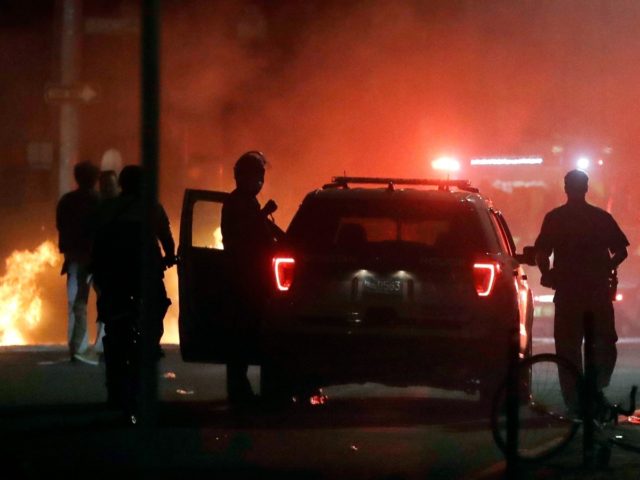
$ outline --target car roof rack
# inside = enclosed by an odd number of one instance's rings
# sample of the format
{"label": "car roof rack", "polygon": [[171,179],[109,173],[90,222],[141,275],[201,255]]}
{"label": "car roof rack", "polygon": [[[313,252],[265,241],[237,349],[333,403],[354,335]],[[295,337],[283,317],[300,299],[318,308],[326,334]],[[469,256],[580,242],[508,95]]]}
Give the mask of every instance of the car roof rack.
{"label": "car roof rack", "polygon": [[389,190],[394,190],[395,185],[433,186],[437,186],[439,191],[449,191],[452,187],[461,190],[474,193],[479,193],[479,189],[472,186],[469,180],[430,179],[397,178],[375,177],[361,177],[337,176],[332,178],[332,182],[323,186],[324,189],[331,188],[349,188],[349,184],[372,184],[387,185]]}

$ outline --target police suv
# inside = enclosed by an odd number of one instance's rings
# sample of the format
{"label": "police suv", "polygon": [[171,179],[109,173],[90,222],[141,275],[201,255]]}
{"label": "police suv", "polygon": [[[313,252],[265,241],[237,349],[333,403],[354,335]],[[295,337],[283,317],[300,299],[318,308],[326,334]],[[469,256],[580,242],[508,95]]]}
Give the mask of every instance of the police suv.
{"label": "police suv", "polygon": [[319,385],[372,381],[395,386],[422,385],[480,393],[480,398],[489,398],[506,373],[510,356],[530,354],[533,313],[532,295],[521,263],[532,263],[531,255],[516,255],[514,243],[504,218],[468,181],[383,178],[334,177],[332,182],[306,196],[271,259],[272,291],[268,314],[250,331],[241,332],[242,342],[233,342],[241,328],[230,318],[223,249],[212,241],[224,193],[188,190],[185,195],[180,234],[180,339],[182,355],[186,361],[224,362],[237,355],[262,366],[261,387],[263,395],[291,395]]}

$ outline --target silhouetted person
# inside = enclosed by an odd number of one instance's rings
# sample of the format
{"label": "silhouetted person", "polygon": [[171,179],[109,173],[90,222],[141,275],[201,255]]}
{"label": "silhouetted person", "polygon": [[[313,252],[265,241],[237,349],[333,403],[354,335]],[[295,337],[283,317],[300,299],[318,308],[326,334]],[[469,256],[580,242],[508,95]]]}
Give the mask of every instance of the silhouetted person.
{"label": "silhouetted person", "polygon": [[271,250],[275,242],[273,226],[267,217],[277,209],[276,203],[270,199],[262,209],[256,197],[263,187],[265,173],[265,157],[259,152],[251,151],[241,156],[234,166],[234,174],[236,186],[225,201],[222,208],[221,228],[224,250],[227,257],[232,284],[234,333],[232,337],[232,357],[227,364],[227,391],[229,400],[232,405],[243,405],[253,400],[253,393],[247,375],[248,365],[245,354],[255,346],[255,336],[263,311],[269,287],[269,264]]}
{"label": "silhouetted person", "polygon": [[[100,318],[105,324],[105,335],[103,339],[108,397],[111,405],[124,411],[128,420],[136,416],[136,400],[139,384],[137,363],[140,353],[140,335],[150,336],[159,353],[159,344],[163,331],[163,319],[170,302],[166,294],[163,279],[165,268],[175,264],[175,248],[167,215],[160,203],[152,210],[153,238],[142,238],[142,227],[144,210],[141,195],[143,172],[140,166],[126,166],[119,175],[121,194],[101,211],[93,250],[92,263],[95,281],[100,293],[98,300],[98,310]],[[142,292],[143,252],[151,257],[151,270],[144,279],[145,284],[150,286],[151,293],[149,313],[150,317],[148,325],[140,325]]]}
{"label": "silhouetted person", "polygon": [[[111,203],[113,203],[120,192],[117,173],[113,170],[105,170],[100,172],[98,183],[100,202],[94,223],[100,223],[100,218],[104,212],[109,212]],[[104,323],[98,314],[96,321],[96,337],[92,348],[95,361],[98,361],[98,356],[103,354],[103,344],[102,340],[104,336]],[[97,297],[100,293],[98,287],[94,284]]]}
{"label": "silhouetted person", "polygon": [[88,161],[77,163],[74,168],[74,176],[79,188],[63,195],[58,202],[56,210],[56,224],[59,234],[59,250],[64,256],[64,262],[61,274],[67,274],[68,324],[68,347],[71,360],[77,359],[85,361],[83,355],[88,347],[87,314],[87,305],[90,287],[88,270],[92,241],[91,221],[99,202],[98,194],[95,189],[99,174],[99,169]]}
{"label": "silhouetted person", "polygon": [[[611,214],[586,202],[585,198],[588,188],[588,175],[581,170],[572,170],[566,174],[564,181],[567,203],[546,214],[536,243],[536,262],[542,274],[541,285],[555,289],[554,301],[555,305],[554,334],[557,354],[567,359],[582,371],[582,346],[585,335],[585,314],[593,317],[593,356],[599,400],[604,401],[602,389],[608,385],[615,366],[617,355],[616,343],[617,338],[610,287],[611,274],[627,256],[628,241]],[[561,382],[565,399],[570,407],[577,407],[572,387],[561,373]],[[551,270],[549,257],[553,253],[555,262]]]}

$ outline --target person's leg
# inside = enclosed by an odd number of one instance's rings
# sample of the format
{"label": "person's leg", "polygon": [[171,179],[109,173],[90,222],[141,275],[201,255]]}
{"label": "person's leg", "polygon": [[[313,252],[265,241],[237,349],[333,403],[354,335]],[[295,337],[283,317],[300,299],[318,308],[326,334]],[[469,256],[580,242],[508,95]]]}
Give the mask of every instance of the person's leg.
{"label": "person's leg", "polygon": [[103,340],[104,348],[106,383],[109,405],[122,411],[128,420],[137,413],[137,397],[139,385],[138,370],[138,363],[140,339],[136,337],[136,333],[133,327],[136,318],[134,314],[125,310],[115,312],[106,318],[105,333]]}
{"label": "person's leg", "polygon": [[103,340],[105,367],[105,384],[107,392],[107,402],[110,407],[122,410],[125,404],[123,384],[122,377],[123,377],[124,363],[121,345],[119,345],[117,333],[107,323],[106,330]]}
{"label": "person's leg", "polygon": [[615,320],[613,306],[610,301],[595,309],[594,318],[593,359],[596,372],[596,385],[599,391],[608,386],[616,364],[617,356],[617,350],[616,343],[618,339],[615,327]]}
{"label": "person's leg", "polygon": [[104,353],[103,340],[105,333],[105,326],[100,314],[100,290],[98,286],[93,282],[93,287],[96,294],[97,317],[96,322],[96,336],[92,347],[94,352],[99,355]]}
{"label": "person's leg", "polygon": [[66,287],[67,289],[67,306],[68,320],[67,331],[68,347],[71,360],[74,360],[74,356],[77,352],[74,340],[75,336],[75,325],[76,321],[75,316],[75,304],[78,291],[78,264],[75,262],[68,262],[66,267],[67,271]]}
{"label": "person's leg", "polygon": [[87,307],[90,288],[90,284],[87,283],[88,277],[88,272],[86,267],[76,263],[76,280],[75,297],[73,303],[73,314],[74,320],[73,331],[71,335],[71,341],[73,345],[74,352],[80,354],[85,353],[88,347],[87,311]]}
{"label": "person's leg", "polygon": [[250,401],[253,397],[253,392],[247,375],[248,371],[248,364],[237,360],[231,360],[226,367],[226,377],[227,393],[229,402],[233,404],[241,404]]}
{"label": "person's leg", "polygon": [[162,357],[163,354],[160,345],[161,340],[164,333],[164,318],[168,309],[171,304],[171,302],[167,295],[163,280],[160,278],[157,285],[154,301],[154,304],[157,309],[154,313],[155,320],[154,325],[155,331],[153,332],[154,338],[154,343],[158,345],[158,350]]}
{"label": "person's leg", "polygon": [[[582,352],[582,345],[584,332],[583,327],[583,309],[576,305],[559,302],[555,304],[554,331],[556,354],[564,358],[570,362],[581,372],[583,371]],[[579,406],[579,400],[573,378],[569,376],[561,369],[559,373],[560,380],[560,384],[565,402],[569,407],[577,409]]]}
{"label": "person's leg", "polygon": [[235,331],[228,337],[228,347],[232,357],[227,364],[227,393],[230,404],[245,404],[251,402],[255,396],[248,378],[248,359],[253,348],[253,337],[251,333],[259,318],[250,292],[236,287],[236,297],[233,302],[234,310]]}

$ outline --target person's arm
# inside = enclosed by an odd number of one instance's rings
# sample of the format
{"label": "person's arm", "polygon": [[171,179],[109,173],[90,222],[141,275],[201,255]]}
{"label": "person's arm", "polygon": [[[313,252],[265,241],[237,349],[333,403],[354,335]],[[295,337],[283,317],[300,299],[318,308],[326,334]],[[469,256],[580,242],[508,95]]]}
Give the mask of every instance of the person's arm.
{"label": "person's arm", "polygon": [[553,250],[552,233],[552,223],[549,214],[547,214],[543,221],[540,232],[535,242],[536,258],[536,263],[543,276],[550,271],[550,262],[549,258],[551,255]]}
{"label": "person's arm", "polygon": [[615,270],[628,256],[627,248],[629,245],[629,241],[615,220],[611,215],[608,215],[609,221],[608,229],[609,233],[609,250],[611,254],[610,262],[609,266],[610,270]]}
{"label": "person's arm", "polygon": [[627,258],[628,254],[626,247],[620,247],[615,250],[613,250],[612,255],[610,261],[610,270],[614,270]]}
{"label": "person's arm", "polygon": [[262,215],[263,214],[265,218],[269,216],[274,213],[277,209],[278,207],[275,201],[271,199],[267,201],[267,202],[261,210]]}
{"label": "person's arm", "polygon": [[543,251],[537,250],[535,258],[536,258],[536,263],[542,275],[547,274],[550,270],[550,253]]}
{"label": "person's arm", "polygon": [[553,230],[553,223],[549,214],[547,214],[543,221],[540,232],[535,242],[536,255],[535,256],[537,265],[541,273],[541,277],[540,282],[542,286],[555,289],[555,281],[553,277],[549,258],[553,251],[554,239]]}
{"label": "person's arm", "polygon": [[273,238],[272,227],[273,224],[268,217],[277,209],[277,205],[273,200],[269,200],[262,209],[256,198],[237,198],[225,205],[223,215],[224,219],[222,232],[224,241],[225,237],[229,240],[236,246],[243,245],[263,245]]}
{"label": "person's arm", "polygon": [[173,239],[167,214],[162,206],[163,205],[158,205],[158,214],[157,231],[156,233],[162,247],[164,254],[165,262],[167,266],[172,266],[175,262],[176,255],[175,254],[175,243]]}

